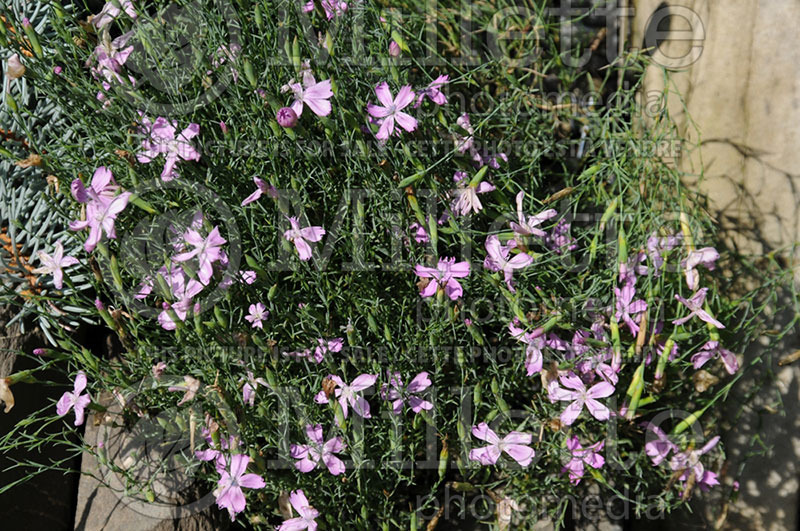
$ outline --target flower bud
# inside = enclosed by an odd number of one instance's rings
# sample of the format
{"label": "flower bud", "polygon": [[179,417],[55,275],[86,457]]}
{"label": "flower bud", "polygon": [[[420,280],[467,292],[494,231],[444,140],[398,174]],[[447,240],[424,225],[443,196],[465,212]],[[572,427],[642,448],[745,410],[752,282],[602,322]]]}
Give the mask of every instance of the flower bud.
{"label": "flower bud", "polygon": [[26,70],[25,66],[21,62],[18,54],[14,54],[7,60],[7,70],[6,72],[9,79],[16,79],[21,78],[25,74]]}
{"label": "flower bud", "polygon": [[288,107],[284,107],[278,110],[276,117],[278,124],[284,127],[289,128],[293,128],[297,123],[298,117],[294,110]]}
{"label": "flower bud", "polygon": [[395,58],[400,56],[401,55],[401,51],[400,47],[397,42],[393,41],[392,41],[389,46],[388,52],[389,51],[390,56]]}

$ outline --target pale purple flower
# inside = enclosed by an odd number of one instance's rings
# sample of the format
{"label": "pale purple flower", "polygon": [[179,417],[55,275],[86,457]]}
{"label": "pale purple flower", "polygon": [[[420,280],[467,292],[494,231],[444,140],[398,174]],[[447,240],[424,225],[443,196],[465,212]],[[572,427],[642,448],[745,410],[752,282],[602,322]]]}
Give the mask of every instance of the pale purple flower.
{"label": "pale purple flower", "polygon": [[341,437],[334,437],[324,442],[322,427],[320,424],[306,426],[306,434],[311,444],[297,445],[293,443],[290,447],[290,456],[298,460],[294,465],[300,472],[307,473],[314,469],[321,462],[325,465],[331,474],[335,476],[342,474],[345,470],[344,462],[334,455],[343,451],[347,447]]}
{"label": "pale purple flower", "polygon": [[690,310],[690,313],[685,317],[672,321],[674,325],[681,325],[688,321],[695,316],[704,321],[720,329],[725,329],[724,325],[718,321],[702,308],[709,288],[702,288],[697,291],[690,299],[686,299],[675,293],[675,298]]}
{"label": "pale purple flower", "polygon": [[536,215],[526,217],[523,211],[524,192],[520,191],[516,197],[518,223],[512,222],[509,224],[516,236],[536,236],[544,238],[548,235],[544,231],[538,228],[541,223],[557,215],[556,209],[549,209]]}
{"label": "pale purple flower", "polygon": [[176,262],[184,262],[196,257],[198,262],[197,274],[199,279],[204,285],[208,285],[213,274],[213,263],[220,260],[222,251],[221,246],[228,242],[220,235],[218,227],[214,227],[207,237],[203,238],[198,231],[191,228],[186,231],[183,235],[186,242],[194,248],[189,251],[180,253],[171,259]]}
{"label": "pale purple flower", "polygon": [[422,290],[420,294],[423,297],[429,297],[435,295],[438,289],[443,289],[445,293],[451,300],[455,300],[462,296],[463,292],[462,287],[456,279],[467,277],[470,273],[470,265],[467,261],[457,263],[455,258],[440,258],[436,268],[419,265],[415,266],[415,274],[422,278],[427,278],[431,279],[427,285]]}
{"label": "pale purple flower", "polygon": [[265,193],[269,195],[273,198],[277,198],[278,194],[277,190],[272,185],[257,177],[254,177],[253,180],[257,187],[255,191],[244,200],[242,201],[241,206],[245,206],[257,200]]}
{"label": "pale purple flower", "polygon": [[284,238],[289,241],[294,243],[299,255],[300,260],[305,261],[309,260],[312,256],[312,251],[308,242],[316,242],[320,241],[326,232],[321,226],[310,226],[301,229],[297,218],[293,217],[288,217],[292,228],[284,232]]}
{"label": "pale purple flower", "polygon": [[619,322],[624,321],[628,326],[632,335],[638,335],[639,327],[636,321],[635,317],[643,312],[647,310],[647,303],[643,300],[633,300],[636,294],[636,290],[632,282],[626,282],[621,289],[617,287],[613,288],[616,301],[616,312],[614,318]]}
{"label": "pale purple flower", "polygon": [[303,491],[304,490],[295,490],[289,496],[289,501],[291,505],[300,516],[293,518],[284,521],[277,529],[277,531],[302,531],[307,529],[309,531],[316,531],[317,527],[315,520],[320,514],[314,507],[310,505]]}
{"label": "pale purple flower", "polygon": [[60,76],[63,72],[63,67],[59,65],[58,65],[53,68],[53,73]]}
{"label": "pale purple flower", "polygon": [[418,413],[423,410],[429,410],[433,409],[433,404],[416,395],[421,393],[433,384],[432,383],[427,372],[419,372],[405,388],[399,372],[392,373],[387,371],[389,378],[389,384],[383,384],[381,388],[381,395],[382,399],[392,402],[392,409],[395,414],[401,414],[405,401],[407,401],[413,412]]}
{"label": "pale purple flower", "polygon": [[329,353],[337,353],[341,351],[343,347],[343,338],[336,338],[328,340],[323,338],[317,338],[318,345],[314,350],[313,357],[317,364],[323,361],[325,354]]}
{"label": "pale purple flower", "polygon": [[[369,403],[361,396],[355,394],[367,389],[373,385],[377,379],[377,375],[362,374],[353,380],[351,384],[347,384],[339,377],[331,374],[327,377],[336,384],[335,394],[342,409],[344,418],[348,417],[348,407],[352,407],[355,413],[364,418],[371,418]],[[328,403],[328,398],[323,390],[315,396],[315,402],[322,404]]]}
{"label": "pale purple flower", "polygon": [[684,270],[687,285],[692,291],[696,290],[699,284],[699,273],[696,269],[700,264],[710,270],[714,269],[716,260],[718,260],[720,256],[717,250],[711,246],[697,250],[690,251],[687,258],[681,262],[681,266]]}
{"label": "pale purple flower", "polygon": [[533,263],[533,257],[526,253],[522,252],[515,255],[509,259],[511,249],[515,247],[513,240],[506,246],[502,245],[497,235],[491,235],[486,240],[485,245],[487,252],[487,256],[484,262],[484,267],[492,271],[501,271],[504,275],[504,279],[509,290],[513,293],[516,291],[513,284],[513,274],[514,270],[522,269]]}
{"label": "pale purple flower", "polygon": [[468,133],[468,136],[456,136],[456,148],[459,153],[463,153],[469,150],[471,154],[477,153],[477,152],[474,146],[474,129],[471,125],[469,115],[465,113],[460,116],[457,120],[457,125],[463,129]]}
{"label": "pale purple flower", "polygon": [[394,40],[389,44],[388,51],[389,55],[392,57],[396,58],[400,56],[401,54],[401,50],[399,45]]}
{"label": "pale purple flower", "polygon": [[496,463],[503,452],[513,458],[520,466],[525,467],[530,465],[535,455],[535,451],[528,446],[532,441],[532,434],[515,431],[511,431],[502,439],[484,422],[472,427],[472,434],[476,437],[489,443],[489,446],[473,449],[469,452],[469,459],[478,462],[483,465],[492,465]]}
{"label": "pale purple flower", "polygon": [[90,187],[86,189],[78,178],[71,183],[71,192],[76,201],[86,204],[86,219],[82,221],[73,221],[69,223],[69,228],[74,231],[82,230],[88,227],[90,231],[83,248],[88,252],[92,252],[105,232],[107,238],[116,239],[115,224],[116,218],[125,208],[131,195],[128,191],[115,196],[113,194],[118,188],[113,182],[112,172],[104,167],[99,167],[94,173]]}
{"label": "pale purple flower", "polygon": [[247,285],[252,285],[256,281],[257,277],[257,273],[252,270],[240,270],[239,273],[239,277],[242,282]]}
{"label": "pale purple flower", "polygon": [[546,345],[546,341],[543,328],[537,328],[531,332],[527,333],[517,326],[518,322],[516,319],[508,325],[509,331],[515,339],[526,344],[526,354],[525,365],[527,376],[531,376],[541,371],[543,364],[543,355],[542,350]]}
{"label": "pale purple flower", "polygon": [[[132,45],[128,46],[128,42],[134,33],[131,31],[123,34],[111,41],[102,41],[95,49],[92,57],[87,60],[86,66],[91,68],[91,74],[96,80],[124,84],[124,79],[122,76],[122,67],[130,56],[134,49]],[[128,80],[135,85],[135,78],[129,76]],[[91,64],[93,60],[97,61],[96,65]],[[109,90],[110,86],[104,88]]]}
{"label": "pale purple flower", "polygon": [[477,213],[482,210],[483,206],[478,198],[478,194],[483,194],[495,190],[495,186],[486,180],[479,183],[470,183],[465,172],[459,171],[454,174],[453,180],[457,183],[457,187],[453,192],[455,197],[451,205],[451,209],[458,215],[466,215],[472,212]]}
{"label": "pale purple flower", "polygon": [[199,124],[191,123],[181,132],[177,134],[177,122],[159,116],[149,129],[149,137],[143,141],[144,151],[136,155],[140,163],[149,163],[162,154],[165,156],[165,164],[161,174],[162,180],[168,181],[176,177],[175,168],[179,160],[190,161],[196,161],[200,160],[200,154],[189,141],[199,134]]}
{"label": "pale purple flower", "polygon": [[281,127],[292,128],[296,126],[298,120],[298,116],[296,112],[290,107],[283,107],[277,111],[276,116],[276,120]]}
{"label": "pale purple flower", "polygon": [[585,405],[591,414],[597,419],[603,421],[608,420],[610,413],[610,409],[596,400],[600,398],[611,396],[614,392],[614,386],[605,381],[599,382],[587,390],[586,386],[578,375],[570,374],[560,376],[559,380],[566,389],[556,386],[548,390],[551,400],[566,401],[572,401],[562,413],[559,419],[566,425],[572,425],[579,415]]}
{"label": "pale purple flower", "polygon": [[409,230],[411,230],[414,234],[414,238],[417,243],[426,243],[430,241],[430,239],[424,227],[418,223],[414,222],[409,226]]}
{"label": "pale purple flower", "polygon": [[187,375],[183,376],[184,382],[177,385],[168,387],[168,391],[173,392],[184,392],[184,395],[177,404],[179,406],[189,401],[194,399],[200,387],[201,382],[195,378]]}
{"label": "pale purple flower", "polygon": [[[415,94],[410,85],[403,86],[394,99],[386,82],[382,82],[376,86],[375,91],[377,97],[382,106],[375,105],[369,102],[367,106],[367,113],[381,122],[376,138],[386,141],[395,131],[395,123],[400,127],[408,132],[413,132],[418,124],[417,120],[410,115],[401,111],[414,101]],[[398,129],[396,134],[400,134]]]}
{"label": "pale purple flower", "polygon": [[54,248],[54,252],[52,256],[41,250],[37,253],[39,260],[42,265],[38,268],[31,270],[32,273],[38,275],[48,274],[53,276],[53,284],[56,289],[61,289],[63,284],[63,274],[62,269],[80,263],[77,259],[73,257],[63,255],[64,251],[62,243],[57,241]]}
{"label": "pale purple flower", "polygon": [[329,99],[333,96],[330,79],[318,82],[315,79],[313,74],[309,68],[302,69],[302,84],[292,79],[280,89],[284,92],[290,91],[294,94],[295,100],[290,107],[299,118],[303,112],[304,105],[308,105],[312,112],[319,116],[326,116],[330,114],[331,110],[331,105]]}
{"label": "pale purple flower", "polygon": [[566,252],[571,251],[577,248],[577,246],[570,234],[571,224],[564,219],[561,219],[546,237],[545,242],[549,249],[560,255]]}
{"label": "pale purple flower", "polygon": [[[241,47],[237,42],[230,45],[220,45],[215,52],[211,63],[213,68],[217,69],[225,63],[229,63],[230,72],[234,83],[238,83],[239,71],[236,69],[235,64],[241,52]],[[208,70],[207,75],[210,75],[212,72]]]}
{"label": "pale purple flower", "polygon": [[447,97],[441,90],[445,84],[449,82],[449,75],[441,75],[434,80],[425,88],[419,91],[417,95],[417,99],[414,108],[419,107],[423,101],[426,96],[432,101],[438,105],[443,105],[447,103]]}
{"label": "pale purple flower", "polygon": [[261,323],[269,317],[269,312],[263,304],[261,302],[254,304],[249,305],[249,315],[245,316],[246,320],[251,323],[253,328],[263,329],[263,324]]}
{"label": "pale purple flower", "polygon": [[687,450],[675,454],[669,462],[670,468],[674,471],[681,471],[683,472],[679,478],[680,481],[686,481],[693,474],[698,485],[704,490],[719,484],[716,474],[710,471],[705,470],[700,458],[716,446],[720,440],[720,436],[715,436],[699,449]]}
{"label": "pale purple flower", "polygon": [[236,515],[244,510],[246,506],[246,498],[241,488],[260,489],[266,486],[264,479],[256,474],[245,474],[249,461],[249,457],[243,454],[231,456],[229,469],[222,470],[218,485],[214,492],[217,505],[220,509],[227,509],[232,521],[235,520]]}
{"label": "pale purple flower", "polygon": [[682,234],[678,233],[664,237],[659,237],[655,234],[651,235],[647,241],[647,253],[653,265],[655,276],[659,275],[664,262],[664,253],[669,252],[679,244],[682,239]]}
{"label": "pale purple flower", "polygon": [[739,368],[738,361],[734,353],[721,347],[719,341],[708,341],[703,346],[700,351],[692,356],[691,361],[695,369],[699,369],[710,360],[714,358],[720,357],[726,370],[729,374],[733,374],[737,372]]}
{"label": "pale purple flower", "polygon": [[98,30],[109,24],[115,19],[118,18],[123,11],[132,19],[136,19],[137,15],[132,0],[114,0],[106,3],[100,12],[92,18],[92,23]]}
{"label": "pale purple flower", "polygon": [[254,405],[255,397],[255,391],[259,385],[267,387],[268,383],[262,378],[255,378],[252,371],[247,371],[246,378],[239,381],[245,381],[242,390],[242,401],[252,407]]}
{"label": "pale purple flower", "polygon": [[584,464],[596,469],[602,468],[605,464],[605,460],[599,453],[602,449],[604,445],[604,441],[600,441],[585,448],[583,448],[577,436],[572,436],[567,441],[566,445],[571,454],[571,460],[562,468],[561,472],[569,472],[570,481],[573,485],[577,485],[581,480],[584,473]]}
{"label": "pale purple flower", "polygon": [[167,368],[167,363],[160,361],[154,365],[151,370],[154,378],[159,380]]}
{"label": "pale purple flower", "polygon": [[650,458],[654,466],[660,465],[668,456],[670,452],[678,452],[678,448],[669,438],[664,431],[654,424],[650,423],[647,427],[648,432],[647,436],[647,440],[645,444],[645,452]]}
{"label": "pale purple flower", "polygon": [[57,404],[57,413],[60,417],[66,415],[71,408],[74,412],[75,416],[74,426],[79,426],[83,424],[85,415],[84,411],[91,401],[90,394],[80,394],[86,389],[87,383],[87,377],[83,371],[79,371],[74,381],[73,392],[65,392],[59,400]]}
{"label": "pale purple flower", "polygon": [[346,2],[338,0],[319,0],[322,6],[328,20],[330,20],[335,17],[342,16],[346,12],[348,8],[348,4]]}

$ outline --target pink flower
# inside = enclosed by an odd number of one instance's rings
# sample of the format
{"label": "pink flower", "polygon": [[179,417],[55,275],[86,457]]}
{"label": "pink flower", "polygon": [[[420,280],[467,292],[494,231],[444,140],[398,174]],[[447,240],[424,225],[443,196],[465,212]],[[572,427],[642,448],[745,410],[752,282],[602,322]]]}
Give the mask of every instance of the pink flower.
{"label": "pink flower", "polygon": [[420,265],[415,266],[415,274],[422,278],[430,278],[429,283],[422,290],[420,294],[423,297],[429,297],[434,295],[439,289],[443,289],[445,293],[451,300],[455,300],[462,296],[463,292],[461,285],[456,279],[468,277],[470,270],[470,264],[467,262],[455,262],[455,258],[444,258],[439,260],[437,267],[433,268]]}
{"label": "pink flower", "polygon": [[57,404],[57,413],[60,417],[66,415],[72,408],[75,415],[75,420],[74,425],[79,426],[83,424],[84,420],[84,411],[91,401],[90,394],[81,394],[85,389],[87,385],[87,377],[83,371],[79,371],[74,381],[73,392],[65,392],[59,400]]}
{"label": "pink flower", "polygon": [[176,177],[175,168],[180,159],[187,161],[196,161],[200,160],[200,154],[189,141],[199,134],[199,124],[192,123],[178,134],[176,121],[170,121],[166,118],[159,116],[149,129],[150,136],[142,142],[144,150],[136,156],[140,163],[150,163],[161,154],[165,155],[165,164],[161,174],[162,180],[168,181]]}
{"label": "pink flower", "polygon": [[447,98],[441,90],[442,87],[449,82],[449,75],[441,75],[429,84],[426,88],[421,90],[417,95],[417,100],[414,106],[415,109],[420,106],[425,97],[427,97],[432,101],[438,105],[443,105],[447,103]]}
{"label": "pink flower", "polygon": [[52,256],[40,250],[37,254],[42,266],[31,271],[35,275],[50,274],[53,276],[53,284],[56,289],[61,289],[63,284],[63,275],[62,268],[71,266],[79,263],[76,258],[69,256],[63,257],[63,245],[58,241],[55,246],[55,250]]}
{"label": "pink flower", "polygon": [[616,299],[616,312],[614,317],[618,322],[623,321],[627,324],[632,335],[637,335],[639,328],[633,317],[637,314],[644,312],[647,308],[647,303],[643,300],[639,300],[633,301],[636,291],[633,282],[628,281],[623,285],[622,289],[615,287],[614,292]]}
{"label": "pink flower", "polygon": [[183,378],[184,382],[178,385],[168,387],[168,391],[173,392],[184,392],[184,395],[177,404],[179,406],[189,401],[194,399],[200,387],[201,383],[200,381],[190,376],[186,375]]}
{"label": "pink flower", "polygon": [[477,213],[481,211],[483,207],[478,197],[478,194],[484,194],[495,190],[495,186],[491,183],[487,181],[482,181],[478,183],[473,183],[469,182],[466,172],[459,171],[454,174],[453,180],[457,182],[457,188],[453,191],[455,198],[451,205],[451,209],[458,215],[466,215],[472,212]]}
{"label": "pink flower", "polygon": [[400,56],[401,54],[401,50],[399,45],[393,39],[389,45],[388,52],[390,56],[396,58]]}
{"label": "pink flower", "polygon": [[384,384],[381,389],[381,397],[385,400],[392,401],[393,412],[396,414],[402,413],[404,401],[407,400],[413,412],[418,413],[423,410],[430,410],[434,408],[432,403],[417,396],[421,392],[430,387],[432,383],[427,372],[421,372],[415,376],[405,389],[399,373],[394,373],[388,372],[390,384]]}
{"label": "pink flower", "polygon": [[[198,460],[207,462],[214,461],[215,467],[218,473],[222,473],[227,468],[225,453],[227,453],[236,446],[236,439],[232,436],[227,439],[220,437],[219,444],[219,448],[216,447],[211,436],[207,434],[205,438],[210,447],[205,450],[199,450],[195,451],[195,456]],[[204,427],[204,434],[209,432]]]}
{"label": "pink flower", "polygon": [[689,252],[687,259],[681,262],[681,267],[684,269],[687,286],[692,290],[696,290],[699,283],[699,272],[695,269],[700,265],[704,265],[708,270],[713,270],[716,262],[720,256],[717,250],[711,247],[707,247],[697,250],[693,250]]}
{"label": "pink flower", "polygon": [[[327,377],[336,384],[335,394],[342,409],[344,418],[348,417],[348,405],[352,407],[355,413],[364,418],[371,418],[369,403],[361,396],[356,395],[356,393],[367,389],[373,385],[377,379],[377,375],[363,374],[354,379],[352,383],[348,385],[339,377],[332,374]],[[322,391],[315,396],[315,402],[322,404],[328,403],[328,398],[324,391]]]}
{"label": "pink flower", "polygon": [[134,19],[138,18],[132,0],[116,0],[114,1],[107,2],[99,13],[92,18],[92,23],[98,30],[111,23],[114,19],[118,18],[123,11],[130,17]]}
{"label": "pink flower", "polygon": [[262,378],[255,378],[252,371],[247,371],[246,379],[240,380],[245,382],[242,389],[242,398],[244,403],[249,404],[250,407],[254,406],[255,395],[255,391],[259,385],[266,387],[268,387],[268,383]]}
{"label": "pink flower", "polygon": [[198,281],[194,279],[187,279],[183,270],[179,267],[175,267],[165,278],[166,282],[169,287],[176,302],[171,305],[164,303],[166,305],[158,318],[159,322],[164,329],[169,330],[174,330],[177,324],[169,313],[169,309],[173,310],[180,321],[184,322],[190,309],[197,311],[197,305],[192,306],[192,299],[203,290],[203,285]]}
{"label": "pink flower", "polygon": [[483,465],[492,465],[497,462],[502,452],[506,453],[523,467],[529,466],[536,452],[528,446],[532,441],[532,434],[512,431],[502,439],[484,422],[472,427],[472,434],[483,441],[490,442],[489,446],[473,449],[469,452],[469,459],[478,462]]}
{"label": "pink flower", "polygon": [[[649,422],[647,429],[647,440],[645,444],[645,452],[651,459],[653,465],[658,466],[667,458],[670,452],[678,452],[678,448],[659,427]],[[652,437],[654,434],[655,438]]]}
{"label": "pink flower", "polygon": [[417,243],[426,243],[430,241],[430,239],[424,227],[418,223],[414,222],[409,226],[409,230],[414,231],[414,238]]}
{"label": "pink flower", "polygon": [[251,304],[249,307],[249,315],[245,316],[246,320],[251,323],[253,328],[263,329],[262,323],[269,315],[269,311],[267,311],[264,305],[260,302],[255,304]]}
{"label": "pink flower", "polygon": [[296,126],[298,119],[298,115],[292,108],[288,107],[283,107],[277,111],[276,116],[276,120],[281,127],[292,128]]}
{"label": "pink flower", "polygon": [[487,252],[487,256],[484,262],[484,267],[492,271],[503,271],[505,282],[511,292],[514,293],[515,289],[513,283],[513,271],[527,267],[533,262],[533,257],[526,253],[520,253],[515,255],[509,259],[511,249],[515,247],[513,240],[506,246],[502,245],[497,235],[491,235],[486,240],[485,245]]}
{"label": "pink flower", "polygon": [[312,470],[321,462],[326,466],[331,474],[335,476],[342,474],[345,470],[345,466],[343,462],[333,454],[340,453],[347,447],[341,437],[334,437],[324,442],[322,427],[320,424],[306,426],[306,433],[312,444],[306,445],[300,445],[292,444],[290,448],[290,453],[291,457],[300,460],[294,464],[298,470],[304,473],[308,473]]}
{"label": "pink flower", "polygon": [[167,368],[167,363],[160,361],[154,365],[151,370],[154,378],[159,379],[163,374]]}
{"label": "pink flower", "polygon": [[573,436],[567,440],[567,449],[571,451],[572,456],[569,462],[562,468],[561,472],[569,471],[570,481],[573,485],[579,484],[584,473],[584,464],[596,469],[601,468],[605,462],[603,457],[599,453],[604,446],[604,442],[600,441],[586,448],[582,447],[577,436]]}
{"label": "pink flower", "polygon": [[253,180],[257,187],[256,191],[255,191],[244,200],[242,201],[241,206],[245,206],[257,200],[261,197],[263,193],[268,193],[272,198],[277,198],[278,196],[277,190],[271,185],[266,183],[265,181],[257,177],[254,177]]}
{"label": "pink flower", "polygon": [[471,125],[469,115],[465,113],[460,116],[457,120],[457,125],[463,129],[468,133],[468,136],[456,136],[456,148],[459,153],[463,153],[469,150],[471,154],[476,153],[477,152],[474,146],[474,129]]}
{"label": "pink flower", "polygon": [[171,259],[176,262],[185,262],[197,256],[198,266],[197,274],[199,279],[204,285],[208,285],[213,274],[213,263],[220,260],[222,252],[221,246],[228,242],[220,236],[218,227],[214,227],[207,237],[203,238],[195,229],[190,228],[183,235],[186,242],[194,248],[192,250],[178,254]]}
{"label": "pink flower", "polygon": [[598,398],[604,398],[610,396],[615,390],[613,385],[605,381],[596,384],[587,390],[582,380],[573,373],[559,377],[560,383],[571,390],[555,386],[549,390],[550,401],[572,401],[560,416],[561,421],[566,425],[572,425],[579,415],[585,405],[594,418],[603,421],[610,417],[610,410],[604,405],[597,401]]}
{"label": "pink flower", "polygon": [[527,333],[516,325],[516,320],[509,323],[508,327],[511,334],[517,340],[527,344],[525,365],[528,377],[541,371],[543,364],[543,359],[542,350],[546,345],[546,340],[544,336],[544,330],[541,328],[537,328],[531,332]]}
{"label": "pink flower", "polygon": [[719,484],[716,473],[705,470],[700,458],[716,446],[720,440],[720,436],[716,436],[705,444],[702,448],[691,450],[688,449],[673,456],[669,463],[670,467],[673,471],[683,471],[679,478],[680,481],[687,481],[691,475],[694,475],[697,484],[704,490]]}
{"label": "pink flower", "polygon": [[218,507],[227,509],[233,522],[236,516],[246,508],[246,501],[242,488],[257,489],[263,488],[266,484],[262,477],[255,474],[245,474],[250,457],[241,454],[231,456],[230,469],[222,470],[217,489],[214,491]]}
{"label": "pink flower", "polygon": [[297,490],[290,493],[289,499],[291,506],[298,512],[299,516],[285,521],[277,528],[277,531],[302,531],[306,529],[310,531],[316,531],[317,527],[315,519],[320,513],[310,505],[303,491],[304,490]]}
{"label": "pink flower", "polygon": [[395,131],[395,123],[408,132],[413,132],[416,128],[418,123],[416,119],[401,110],[407,107],[414,100],[415,94],[409,85],[403,86],[399,91],[396,98],[393,97],[387,83],[383,82],[376,86],[375,91],[377,97],[382,106],[375,105],[369,102],[367,106],[367,112],[373,117],[380,120],[380,126],[376,138],[386,141]]}
{"label": "pink flower", "polygon": [[320,241],[326,232],[321,226],[311,226],[301,229],[297,218],[293,217],[288,217],[292,228],[284,232],[284,238],[289,241],[294,243],[299,255],[301,261],[308,261],[312,256],[312,251],[308,242],[316,242]]}
{"label": "pink flower", "polygon": [[516,236],[537,236],[542,238],[546,238],[546,233],[537,227],[543,222],[557,215],[556,209],[550,209],[536,215],[526,217],[523,211],[524,192],[520,191],[516,197],[517,212],[518,218],[518,223],[513,222],[509,223]]}
{"label": "pink flower", "polygon": [[675,298],[690,310],[689,315],[679,319],[672,321],[674,325],[681,325],[695,316],[704,321],[720,329],[725,329],[724,325],[718,321],[702,308],[708,291],[708,288],[702,288],[695,293],[690,299],[686,299],[675,293]]}
{"label": "pink flower", "polygon": [[342,15],[346,12],[348,8],[348,4],[346,2],[338,0],[321,0],[321,4],[325,12],[327,19],[330,20],[337,16],[337,17]]}
{"label": "pink flower", "polygon": [[322,362],[326,353],[337,353],[341,351],[343,347],[343,338],[336,338],[328,340],[321,338],[317,338],[318,345],[314,350],[313,357],[317,364]]}
{"label": "pink flower", "polygon": [[726,349],[722,348],[718,341],[709,341],[705,343],[700,351],[692,356],[691,361],[695,369],[699,369],[711,359],[721,357],[726,370],[729,374],[733,374],[738,371],[739,367],[738,361],[734,353]]}
{"label": "pink flower", "polygon": [[111,171],[101,166],[94,173],[91,185],[87,190],[80,180],[76,179],[72,182],[71,189],[72,195],[78,202],[87,203],[86,210],[86,219],[82,221],[71,221],[68,227],[75,232],[89,227],[90,231],[89,235],[84,245],[84,249],[88,252],[92,252],[100,240],[104,231],[108,238],[116,239],[115,219],[125,208],[131,195],[128,191],[115,196],[113,194],[118,188],[113,182],[113,176]]}
{"label": "pink flower", "polygon": [[330,79],[319,82],[316,82],[313,74],[308,68],[304,68],[302,72],[302,84],[291,79],[289,83],[281,88],[282,92],[292,91],[295,97],[295,100],[290,107],[299,118],[302,114],[305,103],[317,116],[326,116],[330,114],[331,110],[331,105],[329,99],[333,96]]}

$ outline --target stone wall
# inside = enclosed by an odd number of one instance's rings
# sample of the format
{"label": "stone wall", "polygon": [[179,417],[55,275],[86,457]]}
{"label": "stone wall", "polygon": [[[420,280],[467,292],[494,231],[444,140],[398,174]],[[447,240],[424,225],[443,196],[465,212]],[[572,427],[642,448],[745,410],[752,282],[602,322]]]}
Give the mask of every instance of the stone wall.
{"label": "stone wall", "polygon": [[[729,240],[743,253],[761,253],[779,249],[791,263],[798,264],[792,246],[800,240],[800,32],[800,3],[796,0],[636,0],[632,28],[632,46],[650,48],[663,40],[652,52],[653,65],[647,69],[645,91],[659,91],[668,85],[672,92],[667,106],[685,138],[701,147],[684,153],[679,162],[688,182],[708,194],[713,214]],[[737,425],[737,434],[727,441],[730,470],[735,474],[745,454],[762,443],[770,449],[768,456],[749,459],[744,466],[738,501],[721,509],[716,503],[701,507],[691,527],[739,530],[754,529],[776,531],[798,529],[800,462],[800,364],[759,368],[750,378],[761,378],[774,371],[778,385],[758,395],[753,405],[740,412],[732,400],[729,420]],[[786,355],[800,347],[796,333],[782,345]],[[747,381],[738,390],[745,393]]]}

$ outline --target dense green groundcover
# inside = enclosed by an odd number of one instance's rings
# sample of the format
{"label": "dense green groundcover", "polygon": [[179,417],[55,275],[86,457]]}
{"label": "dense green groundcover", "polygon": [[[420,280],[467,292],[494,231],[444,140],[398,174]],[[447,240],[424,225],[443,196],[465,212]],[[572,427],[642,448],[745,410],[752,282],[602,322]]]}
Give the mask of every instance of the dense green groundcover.
{"label": "dense green groundcover", "polygon": [[[549,515],[559,521],[596,486],[602,499],[627,502],[630,513],[652,518],[677,506],[700,488],[733,489],[734,477],[721,473],[720,408],[733,385],[759,358],[742,363],[742,351],[768,326],[764,311],[788,276],[767,256],[758,268],[721,246],[700,198],[680,184],[680,174],[662,158],[682,149],[660,99],[643,103],[635,97],[642,62],[628,55],[603,68],[578,61],[595,35],[564,48],[563,23],[545,4],[383,2],[317,3],[259,0],[147,1],[99,10],[52,1],[47,38],[9,5],[0,40],[21,58],[29,90],[61,107],[59,128],[29,145],[59,184],[49,191],[63,226],[73,223],[61,241],[76,263],[64,262],[62,288],[43,270],[39,290],[27,301],[51,324],[52,348],[33,354],[43,367],[60,366],[87,386],[4,434],[0,448],[41,444],[35,430],[54,423],[71,433],[74,415],[86,407],[87,423],[113,420],[145,441],[133,462],[115,458],[102,435],[74,450],[94,452],[126,495],[173,504],[178,497],[163,488],[165,473],[195,478],[200,493],[188,512],[218,504],[240,523],[289,529],[318,524],[321,529],[419,528],[464,516],[457,506],[443,510],[456,493],[472,515],[506,529],[509,519],[523,527]],[[113,355],[101,356],[79,345],[63,320],[76,313],[109,329],[117,342]],[[317,423],[329,442],[312,471],[301,471],[320,457],[310,438]],[[432,270],[450,257],[461,277],[438,280]],[[11,376],[3,386],[37,385],[35,371]],[[12,160],[28,157],[25,145],[4,143],[3,155]],[[23,129],[30,109],[7,98]],[[299,98],[306,103],[299,118],[282,109]],[[497,442],[482,424],[506,439],[489,451],[474,451]],[[741,281],[758,276],[757,289],[748,290]],[[389,119],[398,133],[381,140]],[[42,264],[56,253],[51,240]],[[68,444],[50,435],[45,444]],[[514,270],[509,283],[499,269]]]}

